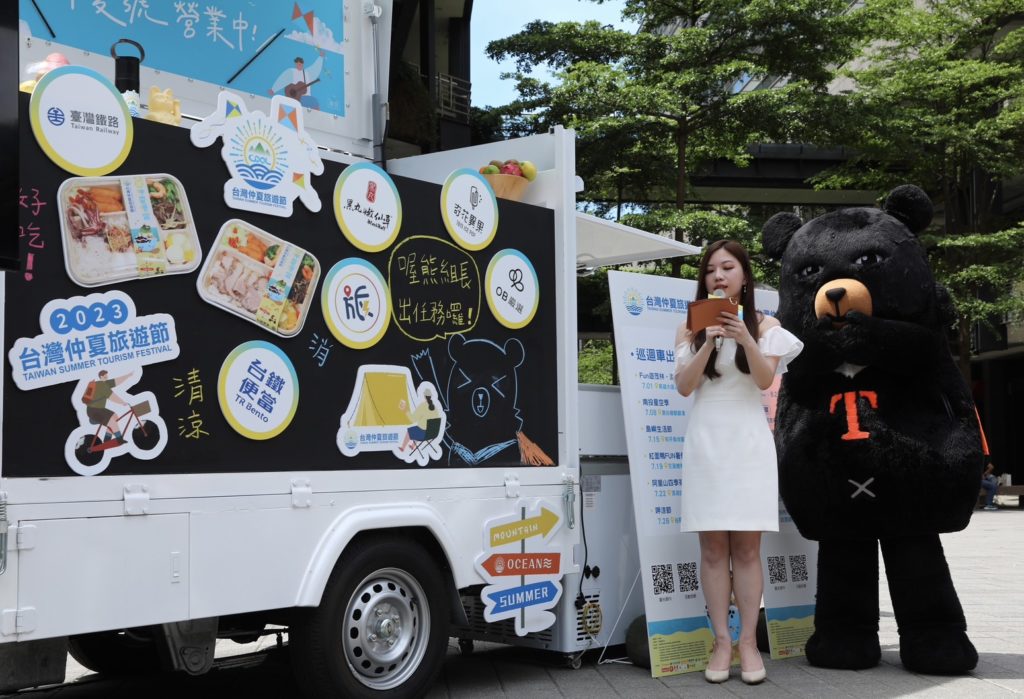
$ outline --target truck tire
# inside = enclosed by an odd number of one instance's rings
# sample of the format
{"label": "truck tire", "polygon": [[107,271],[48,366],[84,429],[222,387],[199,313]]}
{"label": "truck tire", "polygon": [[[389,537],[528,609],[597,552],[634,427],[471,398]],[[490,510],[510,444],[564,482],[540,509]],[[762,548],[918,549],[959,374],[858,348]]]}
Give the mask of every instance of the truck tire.
{"label": "truck tire", "polygon": [[297,681],[308,698],[421,697],[427,693],[440,669],[448,642],[449,602],[439,564],[425,549],[414,542],[395,539],[372,538],[354,542],[335,566],[319,606],[296,620],[289,632],[290,653]]}
{"label": "truck tire", "polygon": [[71,636],[68,640],[68,652],[78,663],[97,673],[110,676],[151,674],[161,671],[160,659],[155,645],[152,640],[136,637],[122,631],[109,631]]}

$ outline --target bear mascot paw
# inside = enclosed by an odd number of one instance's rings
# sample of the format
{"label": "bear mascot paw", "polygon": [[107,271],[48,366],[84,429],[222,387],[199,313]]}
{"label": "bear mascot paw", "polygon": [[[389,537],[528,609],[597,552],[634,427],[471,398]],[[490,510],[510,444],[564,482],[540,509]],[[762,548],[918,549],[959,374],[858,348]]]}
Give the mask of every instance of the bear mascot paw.
{"label": "bear mascot paw", "polygon": [[809,663],[820,667],[862,669],[879,663],[878,548],[882,554],[900,637],[900,659],[908,670],[932,674],[963,674],[976,667],[977,653],[966,634],[966,624],[938,536],[967,526],[977,497],[982,460],[979,426],[968,388],[949,351],[946,330],[955,317],[947,291],[935,282],[917,236],[932,220],[932,204],[921,189],[907,184],[891,192],[883,208],[850,208],[826,214],[805,223],[792,213],[779,213],[766,223],[762,235],[765,251],[781,262],[779,321],[804,342],[804,350],[783,377],[776,418],[780,495],[802,535],[819,542],[815,632],[805,648]]}

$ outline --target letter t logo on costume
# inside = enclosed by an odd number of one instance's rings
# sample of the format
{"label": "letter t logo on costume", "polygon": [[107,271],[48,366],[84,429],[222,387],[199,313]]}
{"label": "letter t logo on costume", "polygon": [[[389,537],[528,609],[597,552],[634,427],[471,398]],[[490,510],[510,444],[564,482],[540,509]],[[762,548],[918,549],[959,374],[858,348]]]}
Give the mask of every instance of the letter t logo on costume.
{"label": "letter t logo on costume", "polygon": [[847,432],[842,435],[842,440],[847,441],[866,439],[870,437],[870,433],[861,430],[857,402],[858,397],[867,399],[871,408],[878,409],[877,393],[873,391],[850,391],[831,396],[829,410],[829,414],[835,414],[837,405],[841,399],[843,400],[847,424]]}

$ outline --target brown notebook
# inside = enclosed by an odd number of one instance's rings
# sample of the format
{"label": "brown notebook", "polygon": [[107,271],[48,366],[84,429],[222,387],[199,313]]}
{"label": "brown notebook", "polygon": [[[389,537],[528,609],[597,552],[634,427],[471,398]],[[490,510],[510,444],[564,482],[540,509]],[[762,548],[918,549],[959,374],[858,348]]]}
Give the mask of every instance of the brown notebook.
{"label": "brown notebook", "polygon": [[695,334],[711,325],[720,325],[719,313],[726,312],[737,314],[739,306],[725,298],[709,298],[691,302],[688,307],[687,324],[687,329]]}

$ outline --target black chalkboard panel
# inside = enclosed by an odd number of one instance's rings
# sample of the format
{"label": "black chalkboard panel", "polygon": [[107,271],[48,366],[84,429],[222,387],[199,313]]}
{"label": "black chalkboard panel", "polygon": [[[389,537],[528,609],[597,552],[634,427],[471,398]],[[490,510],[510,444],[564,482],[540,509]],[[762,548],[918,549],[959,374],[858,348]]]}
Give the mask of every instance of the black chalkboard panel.
{"label": "black chalkboard panel", "polygon": [[[134,145],[126,162],[115,174],[170,173],[184,186],[205,255],[224,222],[236,217],[307,250],[317,257],[325,274],[338,260],[356,256],[370,261],[386,278],[404,250],[449,257],[449,262],[472,261],[481,281],[474,287],[452,283],[445,292],[473,307],[475,316],[431,333],[425,324],[393,317],[387,333],[371,350],[350,349],[334,338],[323,318],[318,294],[300,333],[286,340],[202,300],[196,289],[197,273],[159,276],[89,289],[73,283],[64,268],[56,191],[70,175],[53,164],[35,143],[27,115],[28,95],[21,95],[20,116],[21,257],[24,271],[5,275],[4,348],[3,476],[8,477],[74,476],[64,458],[64,444],[78,423],[71,395],[75,382],[22,392],[14,383],[8,353],[17,338],[40,335],[40,311],[48,301],[119,288],[132,298],[140,315],[166,313],[174,317],[181,351],[175,360],[146,366],[133,392],[153,391],[170,438],[158,457],[144,462],[127,454],[113,459],[103,474],[205,473],[291,470],[410,469],[388,451],[343,457],[336,442],[340,418],[348,405],[361,364],[408,366],[416,382],[427,379],[437,386],[448,421],[442,458],[428,467],[440,468],[551,463],[558,455],[555,343],[553,211],[499,199],[500,224],[494,241],[483,251],[471,252],[455,247],[440,218],[440,186],[395,176],[403,207],[403,224],[396,243],[379,253],[363,253],[345,240],[333,216],[332,191],[343,166],[325,161],[325,173],[311,179],[325,206],[315,215],[297,201],[290,219],[233,210],[224,204],[222,187],[229,176],[218,145],[202,150],[191,145],[187,130],[136,119]],[[270,342],[287,354],[294,365],[302,392],[291,426],[274,438],[259,442],[239,435],[226,421],[217,402],[217,378],[223,361],[238,345],[255,339]],[[482,278],[495,251],[515,247],[531,260],[539,279],[540,305],[530,325],[514,331],[497,323],[483,298]],[[414,300],[416,292],[395,276],[396,294]],[[484,420],[478,415],[484,391],[490,401]],[[189,375],[202,385],[202,401],[197,399]]]}

